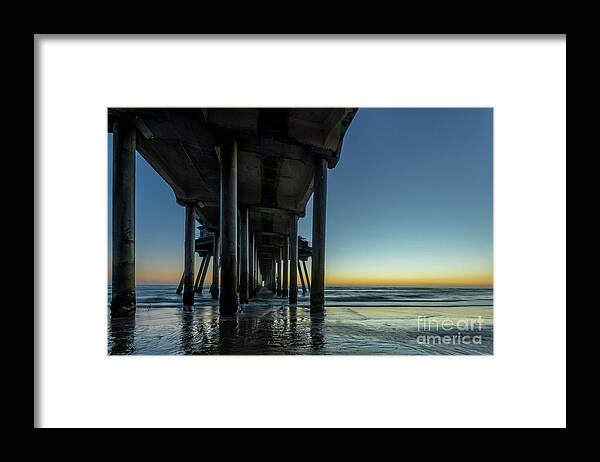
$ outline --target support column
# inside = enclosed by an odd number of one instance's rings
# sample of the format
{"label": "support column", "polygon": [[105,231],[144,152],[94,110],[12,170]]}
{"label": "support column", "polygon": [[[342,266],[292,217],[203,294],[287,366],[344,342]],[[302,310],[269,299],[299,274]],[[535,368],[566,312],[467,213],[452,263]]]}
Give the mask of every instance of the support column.
{"label": "support column", "polygon": [[249,244],[248,221],[248,208],[244,208],[240,210],[240,216],[241,220],[240,227],[241,232],[240,239],[240,303],[248,303],[249,299]]}
{"label": "support column", "polygon": [[201,276],[208,257],[208,254],[203,254],[202,257],[201,264],[197,274],[196,280],[194,286],[194,291],[198,293],[198,289],[200,282]]}
{"label": "support column", "polygon": [[184,280],[183,303],[184,306],[194,306],[194,268],[195,248],[195,212],[194,205],[190,203],[185,205],[185,224],[184,247]]}
{"label": "support column", "polygon": [[302,288],[302,291],[303,295],[306,294],[306,289],[303,272],[303,271],[299,261],[298,264],[298,271],[299,271]]}
{"label": "support column", "polygon": [[255,254],[255,266],[256,270],[255,275],[256,275],[255,286],[255,293],[258,291],[261,283],[262,277],[261,273],[260,268],[258,253],[258,249],[256,249]]}
{"label": "support column", "polygon": [[218,299],[219,295],[219,239],[219,235],[218,231],[213,231],[213,258],[212,277],[212,281],[210,291],[212,299]]}
{"label": "support column", "polygon": [[204,284],[208,268],[212,256],[209,252],[206,257],[206,260],[203,268],[202,269],[202,274],[199,282],[196,288],[196,292],[200,293],[200,295],[203,291]]}
{"label": "support column", "polygon": [[238,282],[237,291],[239,294],[240,290],[240,282],[241,280],[240,271],[241,251],[240,253],[241,243],[240,245],[241,232],[240,215],[238,210],[237,221],[237,284]]}
{"label": "support column", "polygon": [[126,316],[134,316],[136,308],[135,279],[135,160],[136,138],[135,128],[127,121],[118,121],[113,124],[113,173],[112,206],[112,296],[110,308],[112,317]]}
{"label": "support column", "polygon": [[282,253],[281,248],[276,249],[277,266],[277,290],[276,292],[278,296],[282,296]]}
{"label": "support column", "polygon": [[304,271],[306,282],[307,287],[309,291],[311,290],[309,274],[308,273],[305,260],[303,260],[302,263],[304,270]]}
{"label": "support column", "polygon": [[298,218],[295,214],[292,218],[290,237],[290,281],[289,304],[297,304],[297,295],[298,289],[297,280],[298,258]]}
{"label": "support column", "polygon": [[249,297],[253,297],[255,290],[255,266],[254,243],[254,233],[249,232],[250,237],[248,253],[249,257],[248,268],[249,266],[249,287],[248,289],[249,293]]}
{"label": "support column", "polygon": [[271,284],[273,293],[276,294],[277,290],[277,285],[276,272],[277,268],[275,252],[274,250],[272,256],[271,261],[272,259],[271,268]]}
{"label": "support column", "polygon": [[284,245],[282,253],[283,259],[283,263],[282,280],[283,278],[282,287],[282,297],[288,297],[288,291],[289,269],[288,263],[289,261],[289,236],[286,236],[284,240]]}
{"label": "support column", "polygon": [[237,147],[235,140],[225,142],[220,152],[220,221],[221,243],[221,284],[219,305],[221,314],[235,314],[238,308],[237,287],[238,283],[237,274]]}
{"label": "support column", "polygon": [[311,280],[312,284],[310,298],[310,308],[311,312],[320,312],[324,310],[325,270],[325,249],[326,227],[326,208],[327,186],[327,164],[325,159],[316,159],[315,164],[313,209],[312,245],[313,253],[312,257]]}
{"label": "support column", "polygon": [[270,266],[267,260],[265,260],[264,266],[265,272],[264,276],[265,282],[265,287],[269,290],[271,289],[270,270]]}
{"label": "support column", "polygon": [[183,289],[185,274],[186,273],[182,273],[182,274],[178,287],[176,291],[176,294],[179,295],[182,293]]}

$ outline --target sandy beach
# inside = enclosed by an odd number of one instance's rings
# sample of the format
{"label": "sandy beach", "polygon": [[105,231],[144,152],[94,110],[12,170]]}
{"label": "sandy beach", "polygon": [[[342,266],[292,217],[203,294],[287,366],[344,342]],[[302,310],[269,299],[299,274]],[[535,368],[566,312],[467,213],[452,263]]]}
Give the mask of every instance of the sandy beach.
{"label": "sandy beach", "polygon": [[218,305],[205,295],[200,297],[192,310],[181,307],[153,307],[149,304],[138,308],[135,320],[108,318],[108,354],[173,355],[196,354],[251,355],[286,355],[309,354],[342,355],[488,355],[493,353],[493,307],[487,306],[375,306],[373,301],[343,306],[328,306],[324,315],[313,316],[306,305],[307,296],[300,298],[298,307],[291,307],[283,300],[269,297],[266,293],[247,304],[237,316],[219,316]]}

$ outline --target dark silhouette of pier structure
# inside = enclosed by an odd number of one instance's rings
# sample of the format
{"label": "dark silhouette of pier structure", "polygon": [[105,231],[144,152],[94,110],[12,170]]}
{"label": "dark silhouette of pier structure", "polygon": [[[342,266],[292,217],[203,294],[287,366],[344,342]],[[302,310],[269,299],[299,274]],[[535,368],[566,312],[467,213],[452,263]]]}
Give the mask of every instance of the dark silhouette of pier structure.
{"label": "dark silhouette of pier structure", "polygon": [[[252,109],[221,108],[215,109],[193,108],[159,109],[137,108],[108,108],[108,128],[113,134],[113,210],[112,289],[111,316],[134,316],[136,307],[135,284],[135,151],[139,153],[173,189],[178,203],[185,207],[184,268],[178,291],[183,293],[183,305],[194,306],[194,293],[201,292],[211,259],[213,271],[210,292],[213,299],[218,299],[220,314],[235,314],[240,303],[247,303],[259,292],[271,291],[274,296],[288,298],[291,305],[297,304],[299,275],[303,293],[310,289],[310,312],[324,311],[325,251],[327,171],[336,166],[340,158],[343,138],[356,112],[354,108],[268,108]],[[298,220],[305,216],[306,204],[313,194],[312,246],[298,234]],[[202,259],[198,273],[194,275],[194,260],[197,253]],[[312,258],[310,278],[306,266],[307,258]],[[196,224],[200,223],[200,236],[195,238]]]}

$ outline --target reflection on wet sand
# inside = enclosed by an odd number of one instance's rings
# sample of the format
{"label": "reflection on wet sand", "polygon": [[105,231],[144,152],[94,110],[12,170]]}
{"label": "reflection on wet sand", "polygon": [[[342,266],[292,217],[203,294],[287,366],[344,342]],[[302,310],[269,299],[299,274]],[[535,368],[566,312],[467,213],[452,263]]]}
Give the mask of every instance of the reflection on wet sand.
{"label": "reflection on wet sand", "polygon": [[312,350],[317,351],[321,350],[325,345],[325,340],[323,334],[323,326],[325,318],[323,313],[315,314],[311,313],[310,320],[310,334],[311,346]]}
{"label": "reflection on wet sand", "polygon": [[110,322],[109,349],[109,354],[121,355],[134,354],[135,352],[134,340],[136,321],[135,323],[135,318],[111,318]]}
{"label": "reflection on wet sand", "polygon": [[417,341],[417,320],[423,313],[422,308],[328,308],[324,314],[311,314],[308,308],[282,305],[257,304],[246,306],[235,316],[220,316],[216,305],[197,306],[193,308],[161,308],[137,311],[136,319],[111,319],[109,323],[109,355],[138,354],[163,355],[182,354],[255,355],[294,354],[492,354],[492,308],[432,309],[427,311],[428,318],[451,320],[484,316],[485,321],[482,332],[482,345],[420,345]]}
{"label": "reflection on wet sand", "polygon": [[194,314],[192,310],[187,309],[183,309],[181,312],[181,346],[184,354],[190,354],[193,352],[194,326]]}
{"label": "reflection on wet sand", "polygon": [[220,316],[218,326],[219,326],[218,333],[218,354],[230,354],[236,350],[236,346],[238,343],[238,323],[237,316]]}

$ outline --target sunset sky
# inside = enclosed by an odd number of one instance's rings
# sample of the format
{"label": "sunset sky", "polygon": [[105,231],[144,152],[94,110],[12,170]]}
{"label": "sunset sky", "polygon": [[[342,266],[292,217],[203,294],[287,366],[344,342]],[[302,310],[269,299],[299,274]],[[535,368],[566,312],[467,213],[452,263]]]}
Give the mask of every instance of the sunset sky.
{"label": "sunset sky", "polygon": [[[326,255],[326,283],[330,285],[492,286],[492,163],[492,109],[359,109],[346,134],[340,161],[335,169],[329,170]],[[184,208],[176,203],[173,191],[138,153],[136,169],[136,283],[178,284],[183,268]],[[108,135],[108,279],[110,283],[112,157],[112,135]],[[311,241],[312,198],[305,217],[299,220],[299,234]],[[209,267],[207,283],[212,279]],[[201,264],[197,256],[196,269]]]}

